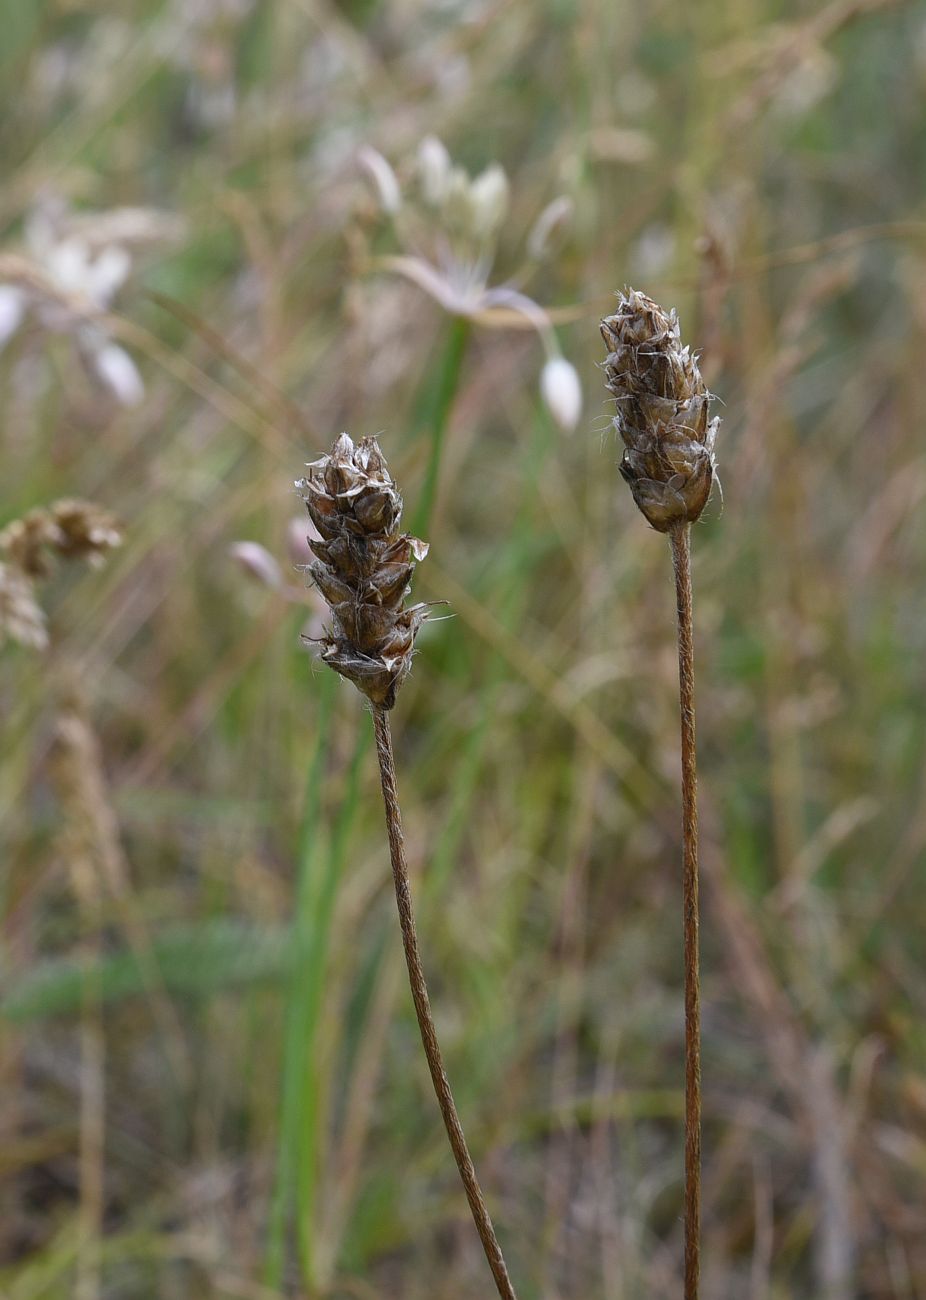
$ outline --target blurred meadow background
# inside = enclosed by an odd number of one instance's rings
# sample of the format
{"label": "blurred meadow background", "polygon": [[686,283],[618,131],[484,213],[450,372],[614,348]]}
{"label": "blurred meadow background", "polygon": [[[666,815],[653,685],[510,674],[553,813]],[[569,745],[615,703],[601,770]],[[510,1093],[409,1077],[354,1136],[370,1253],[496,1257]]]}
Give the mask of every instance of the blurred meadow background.
{"label": "blurred meadow background", "polygon": [[693,533],[704,870],[705,1300],[914,1300],[926,1296],[926,446],[926,212],[926,6],[899,0],[709,0],[697,5],[595,0],[4,0],[2,8],[0,243],[0,668],[3,946],[0,1003],[0,1294],[7,1299],[460,1300],[489,1295],[489,1281],[430,1090],[402,964],[369,722],[358,694],[312,660],[322,609],[302,578],[307,520],[291,484],[340,431],[377,434],[406,498],[406,526],[431,541],[414,593],[450,604],[427,626],[393,720],[426,970],[456,1098],[521,1300],[646,1300],[681,1295],[683,1040],[676,654],[668,545],[644,525],[618,475],[597,323],[625,283],[675,307],[725,416],[717,446],[722,487]]}

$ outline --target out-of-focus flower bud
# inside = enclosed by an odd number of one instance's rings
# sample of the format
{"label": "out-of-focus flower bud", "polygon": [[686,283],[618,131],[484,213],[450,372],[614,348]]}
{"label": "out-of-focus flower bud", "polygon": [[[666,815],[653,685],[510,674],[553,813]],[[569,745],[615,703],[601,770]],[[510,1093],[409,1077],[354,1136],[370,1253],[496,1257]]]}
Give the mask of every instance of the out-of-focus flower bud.
{"label": "out-of-focus flower bud", "polygon": [[430,135],[422,140],[418,148],[417,165],[423,200],[432,207],[440,207],[447,198],[452,172],[452,161],[446,148],[437,137]]}
{"label": "out-of-focus flower bud", "polygon": [[574,203],[570,197],[561,194],[545,207],[536,220],[528,238],[528,253],[533,260],[538,261],[546,257],[556,239],[570,223],[574,212]]}
{"label": "out-of-focus flower bud", "polygon": [[504,169],[497,163],[493,163],[470,183],[468,197],[473,233],[480,238],[488,238],[495,234],[503,222],[508,209],[509,195],[509,183]]}
{"label": "out-of-focus flower bud", "polygon": [[9,285],[0,285],[0,351],[4,347],[11,337],[15,334],[23,320],[26,308],[26,295],[17,287]]}
{"label": "out-of-focus flower bud", "polygon": [[320,536],[311,521],[300,515],[291,519],[287,527],[287,535],[286,540],[287,552],[293,564],[298,567],[304,567],[311,563],[313,556],[310,545],[310,539],[318,540]]}
{"label": "out-of-focus flower bud", "polygon": [[541,376],[541,395],[556,423],[563,432],[571,433],[575,430],[581,414],[583,401],[580,380],[575,367],[563,357],[553,357],[545,364]]}
{"label": "out-of-focus flower bud", "polygon": [[144,399],[145,391],[141,374],[128,352],[117,344],[109,342],[102,345],[91,354],[91,362],[96,373],[120,404],[129,407],[138,406]]}
{"label": "out-of-focus flower bud", "polygon": [[269,588],[279,591],[283,589],[283,580],[281,571],[277,562],[267,549],[257,542],[243,540],[234,543],[229,549],[229,554],[249,575]]}
{"label": "out-of-focus flower bud", "polygon": [[358,153],[358,163],[372,181],[382,210],[391,216],[399,211],[402,205],[401,192],[397,178],[392,167],[381,153],[369,146],[363,146]]}

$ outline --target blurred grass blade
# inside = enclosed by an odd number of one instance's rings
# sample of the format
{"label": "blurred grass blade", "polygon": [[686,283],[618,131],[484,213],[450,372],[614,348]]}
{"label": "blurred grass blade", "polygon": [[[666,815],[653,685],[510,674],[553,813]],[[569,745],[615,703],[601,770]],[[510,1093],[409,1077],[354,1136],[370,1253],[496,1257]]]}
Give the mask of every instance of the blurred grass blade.
{"label": "blurred grass blade", "polygon": [[320,882],[314,909],[315,925],[304,974],[296,969],[295,978],[304,979],[305,995],[302,1047],[302,1081],[299,1129],[297,1184],[297,1238],[304,1279],[311,1285],[314,1281],[314,1216],[318,1175],[318,1158],[323,1111],[322,1076],[317,1065],[316,1050],[323,1005],[323,993],[338,884],[346,861],[351,831],[356,821],[363,762],[370,748],[371,730],[363,724],[359,731],[328,855],[325,873]]}
{"label": "blurred grass blade", "polygon": [[[282,980],[293,962],[294,936],[288,927],[259,927],[232,919],[223,918],[171,928],[153,939],[151,952],[160,969],[166,990],[174,994],[203,997],[236,986]],[[89,965],[84,958],[71,956],[46,959],[10,981],[0,1003],[0,1015],[13,1022],[24,1023],[54,1016],[75,1014],[80,1006],[86,979],[91,978],[97,984],[101,1003],[108,1004],[147,994],[146,973],[133,952],[119,950]]]}
{"label": "blurred grass blade", "polygon": [[[282,1072],[282,1094],[276,1179],[270,1210],[265,1278],[268,1285],[279,1286],[283,1275],[287,1215],[295,1182],[295,1162],[299,1138],[300,1094],[305,1062],[304,1038],[307,992],[300,970],[301,961],[297,959],[293,970],[287,1007]],[[319,681],[320,698],[315,749],[309,768],[304,799],[297,871],[296,902],[296,950],[300,957],[307,951],[312,931],[313,878],[317,858],[321,820],[321,794],[328,749],[328,740],[336,683],[330,672]]]}
{"label": "blurred grass blade", "polygon": [[430,435],[429,457],[415,512],[412,517],[411,531],[426,540],[439,484],[440,466],[446,432],[458,388],[470,328],[468,320],[457,317],[451,321],[436,380],[432,388],[425,390],[415,425],[417,431],[427,430]]}

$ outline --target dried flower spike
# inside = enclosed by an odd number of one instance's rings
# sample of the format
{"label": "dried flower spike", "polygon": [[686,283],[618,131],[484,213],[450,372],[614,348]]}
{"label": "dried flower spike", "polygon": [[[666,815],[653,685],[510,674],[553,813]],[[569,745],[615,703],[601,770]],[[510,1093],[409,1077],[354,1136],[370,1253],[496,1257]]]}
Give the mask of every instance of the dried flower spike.
{"label": "dried flower spike", "polygon": [[46,577],[51,570],[50,553],[65,559],[85,559],[92,565],[98,565],[108,551],[121,545],[122,536],[118,523],[110,514],[91,502],[61,498],[48,507],[38,507],[20,519],[13,520],[0,534],[0,550],[30,578]]}
{"label": "dried flower spike", "polygon": [[643,293],[630,289],[619,295],[617,311],[601,321],[601,333],[609,352],[605,363],[606,385],[618,403],[614,422],[625,448],[620,468],[637,505],[650,524],[660,532],[670,532],[676,525],[695,522],[708,502],[714,477],[713,445],[720,419],[709,420],[710,395],[702,379],[695,354],[682,344],[676,310],[667,313]]}
{"label": "dried flower spike", "polygon": [[48,646],[48,635],[45,616],[35,598],[33,582],[17,566],[0,561],[0,647],[8,639],[32,649],[43,650]]}
{"label": "dried flower spike", "polygon": [[320,537],[306,539],[316,559],[306,567],[331,608],[333,624],[322,640],[322,658],[367,696],[371,704],[396,899],[412,997],[435,1094],[471,1211],[500,1300],[517,1300],[461,1125],[441,1053],[420,954],[399,805],[389,711],[410,668],[416,634],[427,614],[426,605],[404,606],[415,563],[425,558],[428,545],[398,530],[403,504],[375,438],[365,438],[357,445],[343,432],[328,455],[309,465],[307,476],[296,482]]}
{"label": "dried flower spike", "polygon": [[709,420],[710,395],[702,379],[695,355],[682,346],[676,311],[666,312],[644,294],[628,289],[619,296],[618,311],[601,322],[601,332],[609,351],[605,366],[607,387],[617,400],[615,423],[625,447],[620,469],[642,514],[656,530],[669,534],[675,576],[680,693],[683,859],[682,872],[685,1009],[685,1238],[684,1300],[700,1300],[701,1182],[701,1068],[698,831],[690,526],[699,517],[709,498],[715,471],[713,447],[719,420]]}
{"label": "dried flower spike", "polygon": [[425,605],[404,606],[415,563],[426,558],[427,544],[398,531],[403,503],[375,438],[363,438],[357,445],[343,432],[329,454],[307,466],[309,473],[296,483],[321,538],[308,540],[316,559],[307,568],[331,608],[332,626],[323,639],[322,658],[340,674],[353,682],[376,706],[392,709],[399,687],[410,670],[415,637],[428,612]]}

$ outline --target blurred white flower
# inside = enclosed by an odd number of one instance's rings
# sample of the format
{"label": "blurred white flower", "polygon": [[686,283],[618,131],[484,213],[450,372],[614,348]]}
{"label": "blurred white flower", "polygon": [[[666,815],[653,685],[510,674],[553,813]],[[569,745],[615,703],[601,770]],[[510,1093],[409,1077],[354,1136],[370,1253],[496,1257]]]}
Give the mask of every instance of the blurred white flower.
{"label": "blurred white flower", "polygon": [[417,165],[423,199],[431,207],[440,207],[447,198],[452,170],[452,161],[446,148],[437,137],[430,135],[422,140],[418,148]]}
{"label": "blurred white flower", "polygon": [[[329,612],[325,600],[308,574],[303,584],[287,583],[277,559],[262,544],[249,540],[242,540],[231,544],[228,554],[248,576],[274,592],[287,603],[307,608],[309,617],[302,634],[312,640],[320,639],[324,634],[324,624]],[[287,547],[298,568],[305,569],[313,557],[306,540],[308,535],[319,536],[308,517],[291,519],[287,534]]]}
{"label": "blurred white flower", "polygon": [[96,213],[72,213],[60,199],[45,196],[25,222],[25,252],[0,257],[0,349],[11,339],[31,312],[45,331],[72,335],[87,366],[122,405],[137,405],[145,395],[141,375],[130,355],[110,338],[99,318],[110,308],[118,291],[125,285],[133,269],[130,248],[178,238],[183,226],[176,218],[148,209],[128,208]]}
{"label": "blurred white flower", "polygon": [[575,367],[563,357],[555,356],[548,360],[543,369],[541,376],[541,394],[554,420],[563,432],[572,433],[575,429],[581,415],[583,401],[580,380]]}
{"label": "blurred white flower", "polygon": [[675,236],[670,226],[665,223],[656,221],[646,226],[640,234],[631,253],[631,261],[639,282],[655,279],[667,273],[674,257],[676,244]]}
{"label": "blurred white flower", "polygon": [[97,374],[121,404],[131,407],[139,405],[143,399],[145,391],[141,375],[130,355],[118,344],[111,342],[105,342],[91,353],[91,362]]}
{"label": "blurred white flower", "polygon": [[554,239],[571,221],[574,211],[574,203],[568,196],[560,195],[549,203],[543,210],[535,222],[528,239],[528,253],[534,260],[539,261],[546,257]]}
{"label": "blurred white flower", "polygon": [[474,233],[472,228],[473,206],[470,200],[472,181],[466,170],[462,166],[452,165],[446,183],[444,198],[437,214],[445,234],[457,237],[461,236],[464,242],[470,242]]}
{"label": "blurred white flower", "polygon": [[26,297],[23,291],[11,285],[0,285],[0,351],[6,343],[18,330],[23,320],[26,309]]}
{"label": "blurred white flower", "polygon": [[469,189],[469,203],[472,215],[473,229],[477,237],[488,238],[494,235],[502,224],[507,213],[509,200],[509,183],[504,169],[498,163],[493,163],[471,182]]}
{"label": "blurred white flower", "polygon": [[279,564],[266,548],[254,541],[243,540],[234,543],[229,550],[230,555],[250,576],[273,590],[282,591],[284,584]]}
{"label": "blurred white flower", "polygon": [[399,184],[394,171],[384,156],[370,146],[363,146],[358,154],[358,162],[373,182],[381,208],[386,214],[393,215],[399,211],[402,202]]}
{"label": "blurred white flower", "polygon": [[309,545],[309,539],[313,537],[317,540],[320,536],[311,519],[303,515],[294,517],[290,520],[287,530],[287,550],[292,563],[297,567],[303,567],[310,563],[314,557]]}
{"label": "blurred white flower", "polygon": [[[581,412],[581,390],[575,370],[561,356],[549,312],[515,284],[490,284],[499,236],[509,210],[510,188],[505,169],[495,161],[472,179],[466,169],[455,164],[441,140],[430,134],[419,143],[411,172],[416,185],[399,206],[393,228],[404,251],[375,258],[373,265],[402,276],[423,290],[448,313],[493,328],[518,328],[525,322],[539,334],[550,361],[541,380],[542,394],[561,429],[574,429]],[[528,247],[528,269],[546,253],[554,230],[570,218],[573,202],[563,195],[547,207],[535,223]],[[365,149],[362,156],[369,170],[395,179],[395,172],[375,150]]]}
{"label": "blurred white flower", "polygon": [[100,310],[109,306],[117,291],[128,277],[131,267],[131,260],[127,250],[117,245],[105,247],[95,257],[88,246],[77,237],[67,237],[58,242],[32,241],[32,251],[43,266],[47,274],[64,293],[83,298]]}

